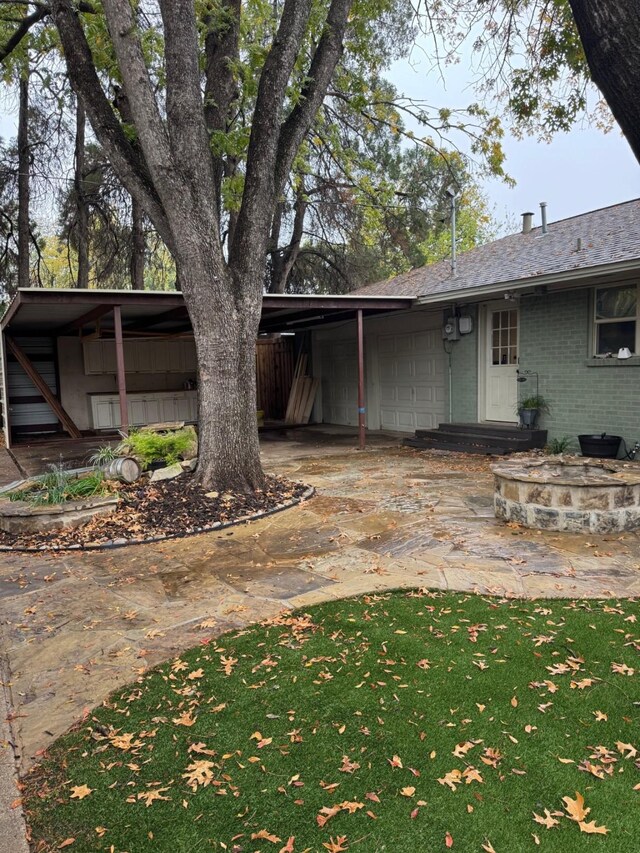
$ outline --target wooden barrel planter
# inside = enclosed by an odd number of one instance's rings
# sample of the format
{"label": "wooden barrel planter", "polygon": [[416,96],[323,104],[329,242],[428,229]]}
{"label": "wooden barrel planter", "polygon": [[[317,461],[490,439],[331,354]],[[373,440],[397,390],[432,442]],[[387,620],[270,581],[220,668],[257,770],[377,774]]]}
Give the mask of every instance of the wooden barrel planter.
{"label": "wooden barrel planter", "polygon": [[104,465],[102,469],[107,479],[118,480],[121,482],[129,484],[138,480],[141,474],[141,467],[135,458],[129,456],[125,457],[119,457]]}

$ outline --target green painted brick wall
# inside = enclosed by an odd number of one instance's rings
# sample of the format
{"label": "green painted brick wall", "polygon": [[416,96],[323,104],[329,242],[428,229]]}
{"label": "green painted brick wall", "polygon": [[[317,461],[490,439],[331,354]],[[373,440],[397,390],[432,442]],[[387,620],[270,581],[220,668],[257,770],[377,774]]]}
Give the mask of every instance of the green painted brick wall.
{"label": "green painted brick wall", "polygon": [[[570,436],[577,450],[577,434],[606,432],[623,436],[629,446],[640,439],[640,358],[625,363],[610,359],[604,363],[590,358],[591,334],[591,290],[585,290],[523,298],[520,302],[520,369],[539,372],[539,391],[550,403],[550,413],[541,416],[539,425],[548,430],[550,438]],[[477,312],[474,311],[474,332],[453,344],[452,364],[453,420],[476,422],[478,414],[478,343]],[[521,396],[535,393],[535,377],[518,386]]]}
{"label": "green painted brick wall", "polygon": [[[451,360],[452,370],[452,421],[457,422],[476,422],[478,418],[478,332],[477,323],[478,313],[475,305],[464,309],[462,313],[472,316],[474,327],[472,334],[461,336],[459,341],[447,344],[452,350]],[[447,405],[446,411],[448,416],[448,373],[446,377]]]}
{"label": "green painted brick wall", "polygon": [[[608,432],[623,436],[629,446],[640,437],[640,364],[614,361],[601,362],[590,358],[592,336],[591,317],[591,290],[578,291],[523,298],[520,304],[520,369],[539,372],[540,392],[550,403],[550,413],[542,416],[540,425],[548,430],[550,437],[572,436],[577,447],[577,434]],[[533,378],[521,385],[521,393],[535,393]]]}

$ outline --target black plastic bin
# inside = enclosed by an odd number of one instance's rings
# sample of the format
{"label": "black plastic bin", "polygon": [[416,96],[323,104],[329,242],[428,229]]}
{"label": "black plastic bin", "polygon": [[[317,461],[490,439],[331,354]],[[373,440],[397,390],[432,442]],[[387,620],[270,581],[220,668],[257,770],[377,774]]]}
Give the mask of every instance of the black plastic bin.
{"label": "black plastic bin", "polygon": [[608,435],[604,433],[599,435],[591,434],[578,435],[578,439],[583,457],[608,458],[617,458],[622,440],[621,436]]}

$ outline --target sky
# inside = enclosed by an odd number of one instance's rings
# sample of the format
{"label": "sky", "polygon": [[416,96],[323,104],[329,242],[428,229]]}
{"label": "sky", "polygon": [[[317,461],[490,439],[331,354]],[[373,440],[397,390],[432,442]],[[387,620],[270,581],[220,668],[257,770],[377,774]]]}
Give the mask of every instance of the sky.
{"label": "sky", "polygon": [[[498,222],[506,220],[513,222],[525,211],[535,212],[534,224],[540,224],[539,202],[547,202],[547,214],[550,222],[640,197],[640,166],[617,126],[608,135],[594,127],[577,126],[569,132],[556,135],[549,144],[532,137],[517,139],[507,130],[503,142],[506,157],[505,170],[517,183],[513,189],[497,179],[482,179],[481,184]],[[387,76],[404,95],[427,101],[435,106],[460,107],[479,100],[470,87],[472,73],[464,58],[458,65],[445,67],[439,72],[432,70],[426,52],[414,51],[410,62],[403,60],[396,62]]]}

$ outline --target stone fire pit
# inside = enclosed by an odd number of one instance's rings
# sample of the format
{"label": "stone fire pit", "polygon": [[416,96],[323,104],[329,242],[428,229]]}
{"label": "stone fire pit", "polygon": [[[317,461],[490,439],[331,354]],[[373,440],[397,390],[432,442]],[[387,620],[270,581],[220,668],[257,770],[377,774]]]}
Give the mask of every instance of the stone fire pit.
{"label": "stone fire pit", "polygon": [[504,462],[491,466],[495,476],[494,509],[497,518],[518,523],[530,528],[588,533],[606,533],[631,530],[640,528],[640,465],[621,461],[574,458],[523,459]]}

